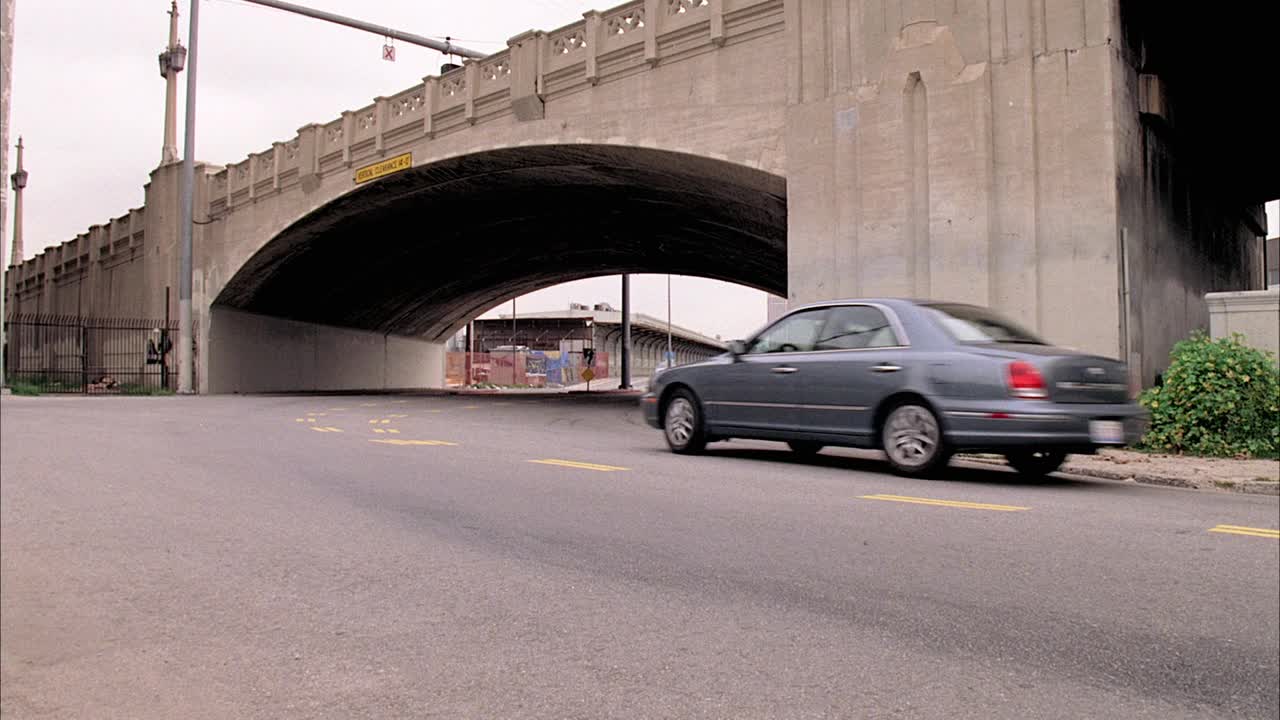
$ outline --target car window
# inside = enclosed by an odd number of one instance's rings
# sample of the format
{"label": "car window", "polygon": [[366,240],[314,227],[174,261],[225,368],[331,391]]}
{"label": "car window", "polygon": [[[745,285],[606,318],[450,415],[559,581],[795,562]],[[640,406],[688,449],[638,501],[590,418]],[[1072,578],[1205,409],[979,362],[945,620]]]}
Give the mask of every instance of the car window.
{"label": "car window", "polygon": [[922,306],[923,310],[958,342],[967,343],[1001,343],[1046,344],[1043,340],[1009,320],[985,308],[975,306],[958,304],[934,304]]}
{"label": "car window", "polygon": [[799,312],[783,319],[760,334],[752,343],[748,350],[749,354],[756,354],[812,351],[819,333],[825,321],[827,310],[822,308]]}
{"label": "car window", "polygon": [[889,347],[899,346],[901,343],[885,314],[878,308],[862,305],[836,307],[829,310],[827,322],[815,345],[816,350],[844,350]]}

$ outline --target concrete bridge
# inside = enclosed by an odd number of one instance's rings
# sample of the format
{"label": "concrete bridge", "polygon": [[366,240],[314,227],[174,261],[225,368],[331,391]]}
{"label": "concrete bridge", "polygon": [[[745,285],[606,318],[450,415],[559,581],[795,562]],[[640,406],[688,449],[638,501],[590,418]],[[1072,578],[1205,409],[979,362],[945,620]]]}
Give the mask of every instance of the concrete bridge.
{"label": "concrete bridge", "polygon": [[[1167,83],[1184,71],[1172,61],[1154,73],[1149,63],[1191,26],[1154,25],[1143,0],[636,0],[556,30],[522,33],[503,51],[300,130],[228,166],[198,165],[195,244],[196,384],[202,393],[433,386],[443,381],[443,341],[470,319],[505,299],[568,280],[624,272],[681,273],[738,282],[802,302],[858,294],[931,296],[994,306],[1066,345],[1126,358],[1149,383],[1175,340],[1208,320],[1199,298],[1207,290],[1249,288],[1261,281],[1261,245],[1252,239],[1274,182],[1250,177],[1227,189],[1194,179],[1206,166],[1170,138],[1175,107],[1186,119],[1181,132],[1211,132],[1193,119],[1200,100],[1185,84],[1174,94]],[[162,316],[167,288],[177,288],[179,164],[156,168],[142,206],[10,271],[6,289],[13,312]]]}

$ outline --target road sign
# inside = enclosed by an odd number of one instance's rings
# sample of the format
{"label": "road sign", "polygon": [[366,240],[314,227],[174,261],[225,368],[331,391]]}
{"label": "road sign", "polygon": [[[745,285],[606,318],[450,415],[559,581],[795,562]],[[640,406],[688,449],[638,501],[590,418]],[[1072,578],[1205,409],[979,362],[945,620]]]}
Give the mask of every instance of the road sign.
{"label": "road sign", "polygon": [[382,53],[382,60],[395,62],[395,46],[387,44],[383,46]]}
{"label": "road sign", "polygon": [[412,168],[412,153],[405,153],[400,155],[357,169],[354,180],[357,184],[369,181]]}
{"label": "road sign", "polygon": [[595,378],[595,374],[593,369],[588,367],[582,370],[581,376],[584,381],[589,382]]}

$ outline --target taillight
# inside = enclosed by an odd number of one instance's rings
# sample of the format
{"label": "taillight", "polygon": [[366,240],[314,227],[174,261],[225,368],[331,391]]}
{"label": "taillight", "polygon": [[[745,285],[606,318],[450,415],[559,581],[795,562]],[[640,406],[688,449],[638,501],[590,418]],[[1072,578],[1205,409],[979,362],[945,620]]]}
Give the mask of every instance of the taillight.
{"label": "taillight", "polygon": [[1029,362],[1018,360],[1010,363],[1007,369],[1010,392],[1015,397],[1027,399],[1043,399],[1048,397],[1047,386],[1043,377],[1037,368]]}

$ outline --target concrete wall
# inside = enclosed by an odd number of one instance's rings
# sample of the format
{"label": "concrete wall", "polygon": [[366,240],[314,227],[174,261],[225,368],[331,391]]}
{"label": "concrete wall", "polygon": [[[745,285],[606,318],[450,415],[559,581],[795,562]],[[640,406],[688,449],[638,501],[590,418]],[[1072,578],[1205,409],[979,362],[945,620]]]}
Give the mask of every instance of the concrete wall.
{"label": "concrete wall", "polygon": [[1280,363],[1280,288],[1272,288],[1267,290],[1255,291],[1211,293],[1204,296],[1209,318],[1210,334],[1214,339],[1228,337],[1234,333],[1243,334],[1247,345],[1272,353]]}
{"label": "concrete wall", "polygon": [[1020,2],[1013,0],[972,3],[816,0],[788,4],[789,103],[787,130],[790,294],[792,304],[840,296],[899,295],[948,299],[992,306],[1062,344],[1111,355],[1118,353],[1118,309],[1110,32],[1114,22],[1111,3],[1103,1]]}
{"label": "concrete wall", "polygon": [[444,345],[415,339],[311,324],[255,315],[215,307],[210,314],[211,322],[208,333],[210,357],[198,359],[201,391],[211,393],[249,393],[295,391],[418,389],[442,387],[444,380]]}

